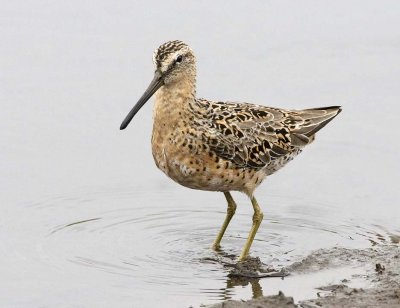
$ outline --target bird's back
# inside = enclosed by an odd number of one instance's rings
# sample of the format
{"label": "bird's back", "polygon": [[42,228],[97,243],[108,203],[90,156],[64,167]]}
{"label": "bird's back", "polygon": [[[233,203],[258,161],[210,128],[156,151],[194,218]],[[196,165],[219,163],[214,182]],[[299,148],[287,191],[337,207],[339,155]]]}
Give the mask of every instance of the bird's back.
{"label": "bird's back", "polygon": [[336,106],[299,110],[288,110],[243,103],[219,102],[212,102],[202,99],[197,99],[192,108],[196,117],[196,124],[201,132],[202,139],[216,155],[233,163],[238,167],[260,169],[272,166],[283,158],[289,159],[300,152],[303,147],[313,141],[315,134],[337,115],[341,110],[340,106]]}

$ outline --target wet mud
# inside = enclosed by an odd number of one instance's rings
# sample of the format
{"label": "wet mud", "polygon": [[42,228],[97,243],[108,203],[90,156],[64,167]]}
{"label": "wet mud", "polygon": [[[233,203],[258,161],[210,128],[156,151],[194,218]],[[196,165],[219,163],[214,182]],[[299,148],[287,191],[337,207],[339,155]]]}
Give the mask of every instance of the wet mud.
{"label": "wet mud", "polygon": [[[240,262],[236,265],[231,265],[231,278],[236,280],[236,284],[252,284],[260,278],[279,276],[280,277],[317,273],[327,269],[342,268],[348,266],[365,268],[364,274],[354,274],[350,279],[343,277],[340,284],[322,285],[315,289],[315,298],[299,301],[287,294],[287,296],[280,292],[276,295],[270,296],[262,296],[262,291],[253,293],[253,300],[239,301],[230,300],[209,306],[213,308],[262,307],[303,307],[307,308],[322,307],[400,307],[400,247],[396,245],[382,245],[366,249],[353,249],[336,247],[329,249],[320,249],[310,254],[302,260],[282,269],[273,269],[264,264],[257,258],[252,258],[247,262]],[[361,288],[352,287],[352,279],[362,281],[369,287]]]}
{"label": "wet mud", "polygon": [[247,281],[251,281],[252,279],[256,279],[272,277],[280,277],[282,278],[287,276],[291,273],[284,267],[278,268],[273,267],[270,265],[265,264],[257,257],[248,257],[246,260],[237,262],[237,256],[228,254],[220,253],[219,257],[211,258],[203,258],[200,262],[209,262],[222,264],[229,272],[228,277],[233,280],[240,281],[240,280]]}
{"label": "wet mud", "polygon": [[210,306],[210,307],[215,308],[257,308],[261,307],[265,308],[274,307],[282,307],[293,308],[297,307],[292,297],[287,297],[281,292],[278,293],[280,294],[271,296],[264,297],[260,297],[252,300],[246,301],[240,302],[242,301],[236,301],[230,300],[225,302]]}

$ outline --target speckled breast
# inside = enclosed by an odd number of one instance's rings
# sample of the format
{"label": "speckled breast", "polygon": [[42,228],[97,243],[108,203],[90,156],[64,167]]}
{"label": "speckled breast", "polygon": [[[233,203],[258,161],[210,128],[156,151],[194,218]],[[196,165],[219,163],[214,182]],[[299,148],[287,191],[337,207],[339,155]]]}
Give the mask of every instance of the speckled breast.
{"label": "speckled breast", "polygon": [[152,151],[155,162],[159,169],[176,182],[186,187],[203,190],[214,191],[229,191],[233,190],[246,192],[254,190],[262,181],[266,176],[265,171],[245,168],[241,168],[237,167],[231,162],[218,157],[215,153],[203,150],[194,150],[202,147],[191,144],[185,144],[184,139],[167,130],[162,130],[154,129],[152,139]]}

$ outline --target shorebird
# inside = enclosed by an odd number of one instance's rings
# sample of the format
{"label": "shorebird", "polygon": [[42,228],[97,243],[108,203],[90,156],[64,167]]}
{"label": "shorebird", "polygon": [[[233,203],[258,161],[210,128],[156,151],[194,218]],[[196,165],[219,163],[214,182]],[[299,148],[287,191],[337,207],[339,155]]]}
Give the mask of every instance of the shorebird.
{"label": "shorebird", "polygon": [[335,106],[298,110],[290,110],[245,103],[213,101],[196,98],[196,58],[191,48],[182,41],[177,40],[164,43],[153,54],[155,69],[154,77],[149,86],[121,124],[120,129],[124,130],[142,106],[156,93],[153,115],[152,152],[157,167],[175,182],[192,189],[223,192],[227,201],[227,213],[222,226],[212,246],[216,250],[220,248],[220,242],[235,212],[237,206],[230,192],[235,191],[243,192],[250,198],[254,211],[251,230],[238,260],[243,260],[247,258],[254,238],[263,218],[263,213],[254,195],[254,191],[265,178],[280,169],[301,152],[304,147],[313,141],[317,132],[341,112],[341,106]]}

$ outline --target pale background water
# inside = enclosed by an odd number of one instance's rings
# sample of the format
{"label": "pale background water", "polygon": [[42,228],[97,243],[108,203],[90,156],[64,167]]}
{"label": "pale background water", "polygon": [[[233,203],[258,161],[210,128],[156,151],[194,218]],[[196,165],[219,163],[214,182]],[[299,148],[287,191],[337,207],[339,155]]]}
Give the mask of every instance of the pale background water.
{"label": "pale background water", "polygon": [[[152,79],[152,51],[166,40],[182,39],[192,47],[198,57],[198,95],[209,99],[244,101],[286,108],[300,108],[341,105],[345,111],[318,134],[317,141],[284,169],[264,182],[255,193],[266,215],[253,246],[252,254],[260,257],[263,262],[278,265],[290,264],[315,249],[334,246],[367,247],[377,242],[390,242],[391,235],[400,233],[399,185],[400,41],[400,1],[315,1],[203,2],[69,1],[2,1],[0,12],[0,182],[1,204],[0,227],[0,307],[185,307],[217,302],[225,298],[251,298],[251,286],[237,286],[227,278],[228,271],[219,263],[202,261],[215,256],[209,247],[224,218],[226,205],[222,194],[189,190],[174,183],[155,168],[150,147],[152,103],[147,103],[126,131],[119,131],[120,123]],[[239,207],[222,243],[226,253],[239,254],[251,224],[252,209],[245,195],[235,194]],[[284,280],[260,280],[264,295],[283,290],[298,299],[305,298],[318,279],[299,280],[290,277]]]}

